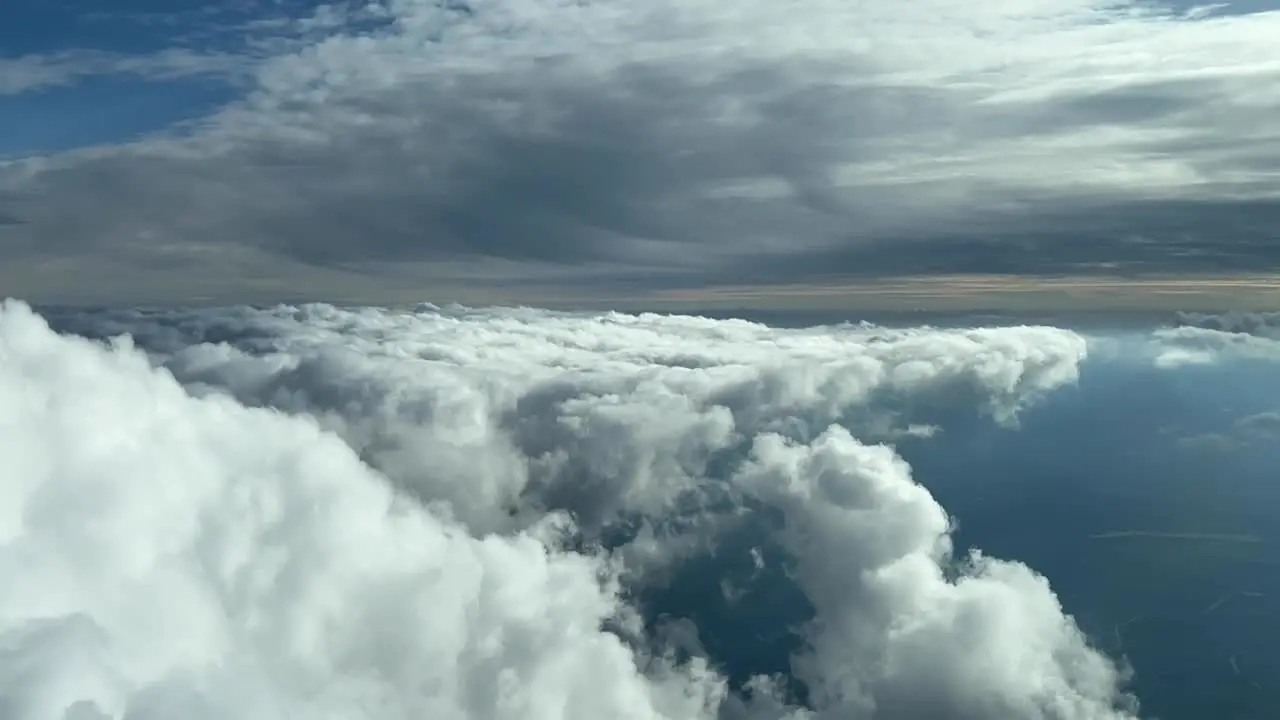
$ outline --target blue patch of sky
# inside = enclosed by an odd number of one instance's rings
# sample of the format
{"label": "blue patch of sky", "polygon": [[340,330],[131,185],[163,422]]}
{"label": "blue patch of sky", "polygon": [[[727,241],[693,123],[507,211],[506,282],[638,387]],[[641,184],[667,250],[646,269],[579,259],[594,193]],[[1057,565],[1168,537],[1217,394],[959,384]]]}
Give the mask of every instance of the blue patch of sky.
{"label": "blue patch of sky", "polygon": [[212,51],[240,49],[253,33],[250,24],[261,20],[306,17],[324,5],[343,5],[341,0],[132,0],[126,5],[106,0],[5,0],[0,17],[0,58],[47,53],[63,50],[87,48],[131,54],[154,52],[177,45]]}
{"label": "blue patch of sky", "polygon": [[0,99],[0,156],[9,158],[54,153],[69,149],[106,143],[126,142],[162,130],[180,122],[205,116],[234,99],[240,93],[235,88],[211,81],[191,80],[152,81],[128,76],[89,77],[70,87],[57,87]]}
{"label": "blue patch of sky", "polygon": [[205,3],[183,2],[165,2],[161,0],[134,0],[125,10],[115,3],[65,0],[7,0],[4,13],[7,22],[0,24],[0,55],[11,57],[87,48],[125,53],[141,53],[152,52],[171,46],[177,32],[191,29]]}
{"label": "blue patch of sky", "polygon": [[[6,0],[0,13],[0,59],[88,50],[142,58],[171,48],[201,53],[239,54],[253,51],[253,44],[280,31],[263,21],[306,17],[326,3],[319,0],[224,0],[220,2],[181,0],[132,0],[127,7],[105,0]],[[0,157],[9,158],[50,153],[91,145],[123,142],[204,116],[236,98],[242,90],[220,78],[205,76],[178,78],[150,78],[128,75],[107,76],[91,74],[73,79],[69,84],[34,88],[13,96],[0,96]]]}
{"label": "blue patch of sky", "polygon": [[[176,122],[200,117],[233,99],[240,91],[215,78],[149,79],[137,76],[88,76],[74,79],[70,84],[38,88],[0,99],[0,156],[9,157],[49,153],[82,146],[126,141],[170,126]],[[0,57],[14,58],[86,49],[139,57],[176,47],[201,52],[235,52],[240,44],[236,29],[265,9],[260,3],[229,2],[218,4],[164,0],[133,0],[126,9],[113,2],[76,0],[7,0],[0,25]]]}

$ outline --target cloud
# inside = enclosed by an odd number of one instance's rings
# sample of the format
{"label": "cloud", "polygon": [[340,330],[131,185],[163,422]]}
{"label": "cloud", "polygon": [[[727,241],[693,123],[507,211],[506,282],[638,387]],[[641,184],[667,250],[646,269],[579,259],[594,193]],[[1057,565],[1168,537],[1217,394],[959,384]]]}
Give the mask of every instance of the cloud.
{"label": "cloud", "polygon": [[1268,339],[1280,340],[1280,312],[1237,312],[1218,314],[1186,312],[1178,313],[1177,324],[1182,327],[1202,328],[1226,333],[1245,334]]}
{"label": "cloud", "polygon": [[73,294],[87,268],[120,262],[133,270],[127,288],[171,298],[179,289],[160,284],[176,271],[217,286],[220,297],[304,286],[314,294],[372,295],[408,287],[433,296],[455,296],[469,288],[549,283],[607,293],[623,288],[797,281],[819,274],[879,276],[916,272],[1180,272],[1273,270],[1274,172],[1279,155],[1271,96],[1256,91],[1280,73],[1270,53],[1280,14],[1177,13],[1154,5],[1097,0],[1042,0],[981,6],[933,0],[908,12],[897,3],[812,0],[797,6],[614,2],[568,4],[544,0],[457,4],[396,0],[374,5],[354,21],[342,12],[283,19],[248,95],[179,135],[11,163],[0,170],[0,190],[19,196],[0,209],[28,223],[7,229],[8,263],[55,256],[58,270],[21,286],[20,294],[53,298]]}
{"label": "cloud", "polygon": [[533,534],[477,538],[400,500],[390,486],[342,443],[306,419],[247,409],[223,398],[193,399],[138,353],[55,336],[23,306],[9,304],[0,317],[0,379],[5,455],[20,460],[5,476],[0,566],[22,590],[0,600],[0,631],[5,649],[0,665],[0,708],[11,718],[86,717],[259,717],[285,715],[471,718],[696,718],[719,691],[715,678],[689,670],[662,677],[642,676],[629,649],[598,626],[618,610],[618,599],[600,579],[607,569],[590,556],[553,552]]}
{"label": "cloud", "polygon": [[1210,364],[1223,359],[1270,360],[1280,359],[1280,314],[1264,312],[1230,312],[1221,314],[1181,312],[1172,326],[1153,331],[1152,339],[1157,349],[1156,363],[1163,367]]}
{"label": "cloud", "polygon": [[1272,446],[1280,436],[1280,412],[1268,411],[1239,417],[1223,432],[1189,434],[1179,438],[1179,444],[1190,449],[1202,449],[1220,452],[1229,452],[1251,447],[1261,447]]}
{"label": "cloud", "polygon": [[174,48],[144,56],[139,56],[101,51],[75,50],[46,54],[33,54],[10,58],[0,58],[0,97],[73,85],[87,78],[106,76],[132,76],[154,81],[206,77],[229,78],[249,74],[251,68],[246,58],[234,54],[200,53],[184,49]]}
{"label": "cloud", "polygon": [[951,550],[948,517],[924,488],[911,482],[908,466],[887,447],[862,445],[842,429],[833,427],[808,446],[794,445],[775,435],[756,440],[754,463],[745,469],[742,481],[783,510],[787,529],[783,543],[798,556],[797,581],[816,608],[816,619],[807,631],[809,650],[797,660],[797,673],[807,684],[823,717],[952,718],[1031,717],[1128,717],[1113,707],[1118,676],[1114,665],[1091,649],[1040,578],[1023,566],[974,555],[959,580],[948,581],[944,569]]}
{"label": "cloud", "polygon": [[[1123,670],[1089,645],[1042,578],[1021,564],[980,558],[952,560],[949,517],[892,448],[858,441],[849,430],[896,412],[904,427],[979,409],[1011,424],[1019,408],[1074,381],[1089,344],[1071,331],[1043,328],[889,330],[857,325],[785,331],[747,322],[671,316],[423,308],[401,311],[314,306],[192,311],[49,311],[50,322],[97,339],[57,336],[23,304],[9,303],[0,314],[0,438],[20,464],[4,475],[0,565],[25,590],[0,603],[0,699],[8,717],[54,717],[77,701],[108,716],[250,717],[298,713],[348,718],[376,707],[381,717],[522,718],[913,718],[1133,718]],[[813,609],[785,678],[755,666],[728,691],[722,666],[688,622],[648,623],[631,601],[661,577],[634,570],[644,558],[672,563],[731,550],[730,536],[750,540],[739,610],[750,613],[755,581],[792,582]],[[789,633],[776,615],[765,614],[764,632]]]}
{"label": "cloud", "polygon": [[[52,313],[59,328],[100,337],[126,332],[185,384],[231,392],[240,402],[315,415],[383,469],[428,498],[447,498],[454,510],[484,530],[509,521],[502,507],[531,486],[540,494],[559,499],[587,525],[598,525],[620,509],[659,513],[704,473],[711,456],[761,431],[780,430],[814,435],[832,422],[848,421],[882,436],[910,430],[912,419],[887,415],[909,395],[916,415],[934,408],[979,406],[1003,422],[1015,422],[1020,407],[1076,378],[1088,345],[1080,335],[1051,328],[978,329],[943,331],[851,327],[785,331],[749,322],[651,315],[550,315],[537,311],[425,310],[421,312],[345,311],[322,304],[269,310]],[[478,462],[488,465],[482,479],[460,481],[476,472]]]}

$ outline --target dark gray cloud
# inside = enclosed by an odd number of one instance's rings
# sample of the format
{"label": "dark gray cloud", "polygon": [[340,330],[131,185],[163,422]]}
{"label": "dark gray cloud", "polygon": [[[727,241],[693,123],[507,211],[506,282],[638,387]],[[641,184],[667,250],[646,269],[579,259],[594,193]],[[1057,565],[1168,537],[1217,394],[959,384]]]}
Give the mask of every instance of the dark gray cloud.
{"label": "dark gray cloud", "polygon": [[601,293],[740,282],[791,283],[817,278],[976,273],[1010,274],[1270,272],[1280,269],[1273,242],[1280,136],[1274,129],[1275,104],[1255,91],[1275,73],[1258,65],[1280,23],[1278,14],[1179,19],[1088,0],[1045,3],[1037,21],[1012,8],[975,10],[946,0],[929,0],[938,22],[882,2],[853,10],[831,0],[814,0],[803,14],[751,2],[731,13],[710,6],[647,6],[625,2],[568,8],[542,2],[498,4],[462,13],[428,3],[400,2],[356,17],[334,12],[283,24],[278,53],[257,65],[256,90],[216,115],[164,137],[0,165],[0,214],[24,221],[0,228],[0,256],[11,268],[37,261],[61,267],[18,287],[40,299],[59,299],[81,283],[68,268],[120,266],[136,277],[117,291],[146,286],[155,298],[172,292],[174,274],[198,275],[211,292],[269,294],[284,285],[315,297],[423,290],[429,297],[454,296],[459,288],[532,286]]}
{"label": "dark gray cloud", "polygon": [[1280,340],[1280,312],[1233,312],[1218,314],[1190,312],[1182,312],[1177,315],[1177,326],[1189,328],[1198,328],[1222,333],[1250,335],[1265,339]]}
{"label": "dark gray cloud", "polygon": [[1030,204],[1017,213],[1000,213],[926,231],[906,234],[884,243],[843,242],[822,250],[775,261],[758,276],[762,282],[772,275],[814,276],[826,273],[867,277],[922,274],[970,273],[1023,274],[1050,276],[1097,273],[1136,277],[1148,274],[1273,272],[1280,268],[1280,203],[1269,200],[1212,201],[1194,200],[1153,200],[1116,204],[1097,199],[1079,202]]}

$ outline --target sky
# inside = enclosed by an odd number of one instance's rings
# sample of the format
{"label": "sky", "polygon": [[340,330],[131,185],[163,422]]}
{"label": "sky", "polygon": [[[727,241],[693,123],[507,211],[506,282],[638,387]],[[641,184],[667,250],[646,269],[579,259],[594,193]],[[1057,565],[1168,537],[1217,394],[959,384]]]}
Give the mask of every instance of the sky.
{"label": "sky", "polygon": [[[183,1],[7,0],[0,14],[0,457],[0,573],[16,591],[0,592],[0,717],[22,720],[425,717],[447,720],[1116,720],[1274,717],[1278,702],[1275,517],[1280,335],[1280,0],[1203,5],[1171,0],[573,0]],[[891,311],[905,322],[848,323]]]}
{"label": "sky", "polygon": [[[12,0],[0,25],[0,294],[46,303],[127,305],[280,301],[667,304],[750,304],[901,305],[903,293],[928,306],[1012,307],[1029,301],[1065,307],[1205,309],[1275,305],[1280,299],[1279,223],[1280,4],[1264,0],[1205,5],[1114,0],[1028,0],[977,4],[955,0],[686,1],[418,0],[322,4],[290,0],[203,3]],[[1044,277],[1059,283],[1047,291],[1026,285]]]}

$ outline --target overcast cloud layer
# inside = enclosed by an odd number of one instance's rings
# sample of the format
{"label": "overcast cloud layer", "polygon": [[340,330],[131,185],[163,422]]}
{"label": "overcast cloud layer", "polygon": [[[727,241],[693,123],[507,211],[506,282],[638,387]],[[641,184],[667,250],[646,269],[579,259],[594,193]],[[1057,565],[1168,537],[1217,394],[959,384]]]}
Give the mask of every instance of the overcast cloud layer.
{"label": "overcast cloud layer", "polygon": [[[343,310],[327,306],[181,313],[54,313],[53,323],[101,338],[132,330],[137,338],[102,342],[58,335],[25,305],[9,302],[0,315],[0,453],[18,463],[0,481],[0,571],[18,591],[0,595],[0,714],[12,718],[272,718],[284,716],[541,720],[617,718],[1026,719],[1095,720],[1136,717],[1123,666],[1092,648],[1042,576],[1016,561],[952,556],[950,519],[885,438],[934,434],[930,424],[982,412],[1011,427],[1029,403],[1075,382],[1090,343],[1072,331],[1036,327],[951,330],[838,327],[788,331],[740,321],[613,314],[591,317],[527,311]],[[725,613],[760,613],[756,633],[794,638],[790,661],[780,668],[741,666],[702,651],[695,625],[645,617],[630,600],[665,583],[667,569],[711,552],[725,569]],[[765,602],[777,584],[794,589],[810,613],[791,622]]]}
{"label": "overcast cloud layer", "polygon": [[141,77],[225,77],[243,97],[211,114],[143,139],[0,162],[0,280],[14,294],[38,299],[102,301],[308,297],[544,297],[584,290],[603,295],[723,283],[798,282],[818,276],[888,276],[951,273],[1275,272],[1279,143],[1274,117],[1280,109],[1279,12],[1249,12],[1109,0],[1030,0],[990,3],[811,0],[783,3],[495,0],[467,3],[390,0],[366,5],[331,5],[305,15],[253,17],[222,28],[213,14],[207,40],[175,37],[174,49],[137,58],[78,54],[8,59],[4,92],[19,93],[93,74],[119,72]]}

